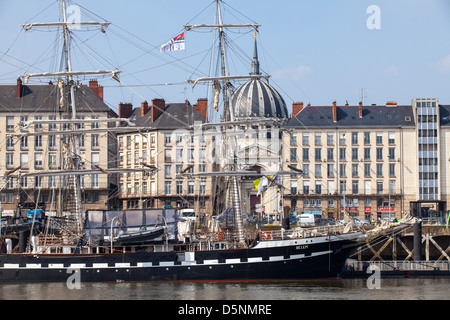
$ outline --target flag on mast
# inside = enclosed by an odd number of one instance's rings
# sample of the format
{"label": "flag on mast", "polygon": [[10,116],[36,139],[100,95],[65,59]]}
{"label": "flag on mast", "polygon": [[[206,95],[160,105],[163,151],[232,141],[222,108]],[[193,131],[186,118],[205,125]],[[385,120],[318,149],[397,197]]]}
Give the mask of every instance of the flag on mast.
{"label": "flag on mast", "polygon": [[160,52],[168,52],[172,51],[185,50],[185,32],[182,32],[182,33],[178,35],[165,44],[161,45],[160,50]]}

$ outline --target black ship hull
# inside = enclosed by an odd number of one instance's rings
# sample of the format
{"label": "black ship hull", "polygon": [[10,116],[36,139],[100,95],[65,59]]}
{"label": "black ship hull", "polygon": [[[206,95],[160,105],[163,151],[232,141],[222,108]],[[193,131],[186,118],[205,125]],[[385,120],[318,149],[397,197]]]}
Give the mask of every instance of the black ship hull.
{"label": "black ship hull", "polygon": [[261,242],[252,248],[242,249],[200,251],[190,252],[154,252],[103,254],[18,254],[0,255],[0,282],[66,282],[76,279],[81,282],[152,281],[237,281],[330,278],[340,278],[346,260],[355,247],[355,241],[334,237],[319,237],[313,238]]}

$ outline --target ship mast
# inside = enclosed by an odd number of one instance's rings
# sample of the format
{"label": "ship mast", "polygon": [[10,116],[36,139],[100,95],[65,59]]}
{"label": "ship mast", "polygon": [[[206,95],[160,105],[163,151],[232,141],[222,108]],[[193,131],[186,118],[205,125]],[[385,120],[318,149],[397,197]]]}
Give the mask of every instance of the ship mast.
{"label": "ship mast", "polygon": [[[82,225],[83,221],[82,216],[81,179],[82,165],[80,147],[80,132],[77,132],[76,126],[81,120],[77,122],[76,97],[76,84],[73,77],[79,75],[111,74],[114,79],[118,80],[117,74],[121,72],[116,70],[76,71],[72,70],[70,35],[70,26],[96,25],[100,26],[100,30],[104,32],[103,26],[111,24],[108,22],[99,22],[95,21],[85,22],[67,22],[66,0],[60,0],[60,7],[61,16],[59,22],[49,23],[35,23],[22,25],[25,30],[29,30],[35,27],[41,27],[58,26],[63,28],[63,48],[65,67],[65,72],[43,73],[33,73],[22,75],[26,84],[31,77],[57,77],[61,92],[61,107],[63,107],[64,89],[68,89],[69,93],[68,97],[69,105],[66,111],[70,116],[70,121],[68,121],[69,131],[67,144],[65,149],[66,157],[66,165],[65,170],[72,171],[73,187],[73,193],[78,231],[82,232]],[[65,76],[65,81],[60,78]]]}
{"label": "ship mast", "polygon": [[[249,76],[229,76],[225,34],[224,28],[244,28],[253,27],[256,32],[260,25],[254,24],[224,24],[222,17],[221,0],[216,0],[217,14],[217,23],[213,25],[209,25],[201,24],[197,25],[185,26],[188,31],[194,28],[217,28],[219,33],[219,50],[221,66],[221,76],[204,78],[188,81],[195,84],[199,81],[222,81],[223,103],[224,103],[223,114],[223,120],[225,124],[229,124],[233,131],[236,131],[236,125],[232,125],[236,121],[234,109],[230,104],[231,90],[230,80],[246,78],[265,77],[257,74]],[[233,209],[234,217],[237,229],[237,236],[239,244],[245,246],[245,237],[243,227],[241,205],[239,181],[240,177],[233,174],[229,179],[230,185],[228,197],[231,201],[231,205]],[[236,148],[237,144],[237,136],[233,134],[230,135],[222,134],[224,146],[232,146],[231,150],[227,150],[230,157],[228,167],[229,171],[235,172],[239,170],[237,162]],[[233,141],[225,141],[230,138]]]}
{"label": "ship mast", "polygon": [[[73,120],[77,119],[76,105],[75,88],[72,74],[71,76],[72,68],[70,50],[70,45],[69,28],[67,24],[66,4],[65,0],[61,0],[62,9],[64,26],[63,24],[64,38],[64,48],[66,64],[66,72],[68,73],[66,77],[67,84],[70,89],[70,100],[72,119]],[[75,134],[69,135],[70,142],[70,146],[67,150],[68,168],[66,169],[76,170],[80,169],[80,136]],[[75,209],[79,231],[82,231],[81,206],[81,200],[80,175],[74,175],[73,178],[74,193]]]}

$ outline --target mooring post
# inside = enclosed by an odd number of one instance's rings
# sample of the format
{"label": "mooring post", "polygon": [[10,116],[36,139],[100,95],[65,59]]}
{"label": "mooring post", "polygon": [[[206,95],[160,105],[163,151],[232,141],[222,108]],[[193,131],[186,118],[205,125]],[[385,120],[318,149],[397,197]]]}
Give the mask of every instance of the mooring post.
{"label": "mooring post", "polygon": [[415,261],[419,261],[422,260],[422,223],[421,221],[414,223],[414,252],[413,257]]}

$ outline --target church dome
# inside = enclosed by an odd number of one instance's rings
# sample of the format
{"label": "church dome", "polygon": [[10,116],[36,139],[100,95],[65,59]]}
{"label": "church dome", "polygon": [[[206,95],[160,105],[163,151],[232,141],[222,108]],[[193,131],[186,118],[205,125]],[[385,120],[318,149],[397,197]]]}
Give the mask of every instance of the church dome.
{"label": "church dome", "polygon": [[[245,118],[249,117],[266,118],[288,118],[288,114],[287,107],[284,100],[277,90],[268,83],[257,78],[254,78],[239,86],[233,94],[231,100],[232,106],[234,109],[235,118]],[[252,62],[252,70],[251,75],[260,75],[260,68],[258,58],[257,45],[255,36],[254,54]]]}
{"label": "church dome", "polygon": [[263,80],[257,79],[251,79],[237,88],[237,90],[233,93],[231,101],[234,109],[236,118],[256,117],[261,118],[288,118],[288,110],[285,101],[275,88]]}

